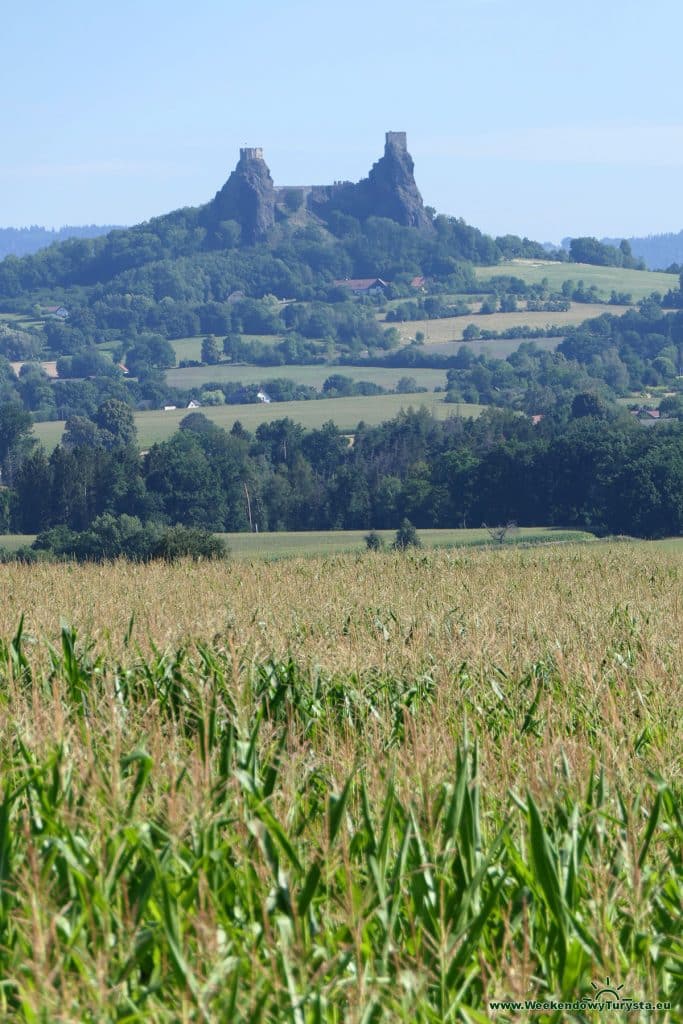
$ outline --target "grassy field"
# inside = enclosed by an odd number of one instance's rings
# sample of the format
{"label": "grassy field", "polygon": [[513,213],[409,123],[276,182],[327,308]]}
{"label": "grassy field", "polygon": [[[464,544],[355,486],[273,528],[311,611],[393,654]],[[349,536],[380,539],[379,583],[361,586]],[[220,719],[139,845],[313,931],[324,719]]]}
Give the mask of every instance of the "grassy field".
{"label": "grassy field", "polygon": [[516,259],[495,266],[474,268],[476,276],[483,280],[502,274],[509,274],[522,279],[528,284],[540,283],[546,277],[552,290],[559,291],[564,280],[583,281],[586,287],[596,286],[601,297],[608,300],[612,291],[631,293],[634,302],[657,291],[663,294],[669,290],[677,287],[678,279],[676,275],[611,267],[604,267],[582,264]]}
{"label": "grassy field", "polygon": [[[423,332],[426,345],[437,344],[452,341],[462,341],[464,329],[470,324],[474,324],[483,330],[501,331],[517,327],[541,328],[571,326],[606,313],[617,316],[625,308],[599,304],[588,304],[570,303],[570,310],[565,313],[544,313],[520,311],[511,313],[474,314],[467,316],[430,320],[408,321],[395,325],[399,331],[402,341],[406,343],[415,337],[416,332]],[[521,343],[517,339],[516,347]],[[560,339],[552,339],[557,343]]]}
{"label": "grassy field", "polygon": [[[532,342],[540,349],[546,351],[554,351],[562,340],[561,336],[551,338],[523,339],[495,339],[487,341],[430,341],[430,354],[441,354],[453,357],[462,346],[466,346],[476,355],[482,354],[489,358],[499,358],[503,359],[519,349],[520,345],[525,341]],[[410,373],[409,369],[405,371],[406,375]]]}
{"label": "grassy field", "polygon": [[[0,775],[4,781],[0,803],[0,1016],[7,1021],[231,1022],[312,1024],[596,1020],[680,1021],[683,891],[680,724],[683,605],[680,600],[683,553],[644,545],[618,544],[344,555],[281,561],[88,566],[0,566]],[[659,1013],[515,1012],[492,1006],[496,1000],[593,1000],[605,984],[626,998],[672,1004]]]}
{"label": "grassy field", "polygon": [[198,387],[207,382],[257,384],[269,379],[282,378],[320,389],[328,377],[338,373],[357,381],[368,381],[389,389],[394,389],[401,377],[411,376],[420,387],[425,387],[432,391],[437,387],[446,387],[446,370],[441,370],[329,365],[309,365],[263,366],[220,364],[215,366],[195,367],[166,370],[166,381],[171,386],[185,388]]}
{"label": "grassy field", "polygon": [[[262,423],[288,417],[308,428],[317,428],[332,420],[341,430],[352,432],[361,420],[370,425],[375,425],[394,417],[403,409],[425,407],[441,420],[456,415],[471,417],[480,415],[483,405],[445,404],[442,394],[425,393],[412,395],[388,395],[275,403],[202,407],[201,412],[221,427],[229,430],[238,419],[247,430],[253,431]],[[187,408],[173,411],[154,410],[135,414],[139,445],[144,449],[171,436],[188,412]],[[34,424],[33,433],[49,451],[59,443],[64,428],[64,421],[52,421]]]}
{"label": "grassy field", "polygon": [[[179,361],[183,359],[196,360],[201,360],[201,349],[203,336],[189,337],[169,340],[174,350]],[[272,345],[282,340],[281,336],[267,335],[255,335],[243,334],[242,338],[247,342],[262,341],[267,344]]]}
{"label": "grassy field", "polygon": [[15,551],[22,547],[31,545],[35,539],[36,535],[22,534],[0,534],[0,548],[10,551]]}
{"label": "grassy field", "polygon": [[[365,551],[366,545],[364,539],[368,530],[352,531],[312,531],[265,533],[243,533],[221,534],[234,558],[273,558],[297,555],[305,556],[337,554],[352,551]],[[443,547],[466,547],[491,543],[491,537],[485,529],[427,529],[419,531],[419,538],[424,548]],[[504,544],[592,541],[594,535],[578,531],[570,531],[541,527],[525,527],[512,530],[505,539]],[[377,530],[378,534],[386,546],[391,546],[395,536],[395,530]]]}

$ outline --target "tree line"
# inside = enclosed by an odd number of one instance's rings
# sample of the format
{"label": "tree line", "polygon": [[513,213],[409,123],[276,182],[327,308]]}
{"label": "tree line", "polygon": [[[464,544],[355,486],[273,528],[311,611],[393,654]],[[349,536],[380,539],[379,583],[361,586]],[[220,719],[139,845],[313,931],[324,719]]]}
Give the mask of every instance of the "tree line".
{"label": "tree line", "polygon": [[627,417],[578,396],[566,418],[548,416],[535,426],[528,417],[492,409],[474,421],[457,418],[437,422],[425,410],[409,411],[376,428],[359,424],[351,440],[330,423],[318,430],[307,430],[287,418],[259,426],[253,435],[237,424],[227,433],[199,413],[191,413],[168,441],[155,445],[141,457],[134,444],[134,426],[125,406],[111,401],[87,434],[67,435],[49,457],[42,448],[24,448],[21,429],[3,450],[2,531],[38,533],[58,527],[84,532],[104,514],[136,516],[141,523],[176,524],[214,531],[360,529],[396,529],[406,517],[418,528],[468,526],[515,521],[520,525],[553,525],[653,537],[683,532],[683,423],[672,421],[645,431]]}

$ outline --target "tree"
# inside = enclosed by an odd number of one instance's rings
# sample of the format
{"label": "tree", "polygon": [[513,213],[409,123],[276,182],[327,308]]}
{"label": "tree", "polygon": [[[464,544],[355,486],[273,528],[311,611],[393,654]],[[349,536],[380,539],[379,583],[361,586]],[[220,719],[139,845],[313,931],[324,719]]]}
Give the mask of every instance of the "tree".
{"label": "tree", "polygon": [[202,340],[201,353],[201,359],[203,363],[210,365],[217,365],[221,360],[221,351],[217,340],[214,335],[208,335]]}
{"label": "tree", "polygon": [[516,529],[516,523],[512,522],[505,523],[507,524],[493,527],[488,527],[485,522],[482,524],[484,529],[486,529],[493,542],[502,545],[504,542],[505,538],[510,531]]}
{"label": "tree", "polygon": [[32,420],[30,414],[24,410],[18,402],[11,401],[0,404],[0,470],[7,472],[9,462],[27,440],[32,426]]}
{"label": "tree", "polygon": [[136,444],[137,434],[132,409],[127,404],[116,399],[108,399],[99,406],[94,418],[94,421],[100,430],[100,443],[102,447],[109,449],[124,447]]}
{"label": "tree", "polygon": [[418,548],[422,546],[421,541],[414,526],[409,519],[404,518],[397,532],[392,546],[394,550],[404,551],[411,547]]}
{"label": "tree", "polygon": [[596,394],[582,392],[576,395],[572,401],[571,412],[571,416],[575,419],[589,416],[599,418],[604,418],[607,414],[607,408],[603,400]]}

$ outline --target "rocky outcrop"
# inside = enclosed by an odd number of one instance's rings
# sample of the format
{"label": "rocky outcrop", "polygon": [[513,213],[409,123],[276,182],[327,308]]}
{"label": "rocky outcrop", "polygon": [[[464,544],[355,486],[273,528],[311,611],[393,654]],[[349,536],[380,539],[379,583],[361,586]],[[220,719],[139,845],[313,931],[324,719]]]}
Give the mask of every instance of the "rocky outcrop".
{"label": "rocky outcrop", "polygon": [[224,221],[235,221],[240,224],[242,243],[252,244],[265,240],[275,223],[276,216],[285,218],[302,207],[323,220],[327,220],[333,211],[349,214],[362,221],[372,216],[389,218],[402,225],[424,231],[433,231],[431,219],[426,211],[414,177],[414,163],[407,149],[406,134],[402,132],[387,132],[383,156],[374,164],[367,177],[358,182],[339,182],[329,186],[302,186],[275,188],[260,148],[241,148],[239,162],[226,183],[206,209],[205,221],[216,229]]}
{"label": "rocky outcrop", "polygon": [[406,132],[387,132],[383,157],[374,164],[366,181],[359,182],[359,188],[364,186],[369,196],[369,203],[374,215],[391,219],[405,226],[428,230],[432,228],[431,220],[426,211],[414,177],[414,162],[407,149]]}
{"label": "rocky outcrop", "polygon": [[414,178],[414,163],[407,149],[406,132],[386,132],[384,155],[373,166],[367,177],[356,183],[341,182],[331,186],[315,188],[309,193],[308,204],[310,209],[325,220],[334,209],[364,221],[371,216],[384,217],[395,221],[402,225],[425,231],[433,231],[431,219],[425,208]]}
{"label": "rocky outcrop", "polygon": [[234,220],[241,225],[243,243],[252,244],[265,240],[275,222],[275,191],[271,175],[260,148],[242,148],[237,166],[209,206],[210,219],[217,225],[222,221]]}

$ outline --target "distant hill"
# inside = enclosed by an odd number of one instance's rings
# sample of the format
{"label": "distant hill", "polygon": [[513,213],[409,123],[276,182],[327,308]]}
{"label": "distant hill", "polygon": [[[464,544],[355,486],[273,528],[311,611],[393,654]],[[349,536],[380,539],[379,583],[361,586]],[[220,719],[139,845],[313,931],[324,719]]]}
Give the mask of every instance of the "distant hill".
{"label": "distant hill", "polygon": [[[644,261],[649,270],[665,270],[672,264],[683,264],[683,229],[677,233],[672,232],[642,237],[631,237],[627,239],[631,246],[632,253],[635,257]],[[618,246],[622,239],[603,238],[602,243]]]}
{"label": "distant hill", "polygon": [[465,263],[494,264],[505,258],[544,258],[545,250],[537,243],[514,236],[493,239],[457,218],[440,215],[424,205],[414,177],[414,164],[403,132],[386,132],[384,152],[361,181],[275,186],[260,147],[242,147],[237,165],[213,199],[199,207],[179,209],[128,229],[114,230],[99,238],[70,238],[38,254],[0,260],[0,310],[30,312],[37,303],[65,306],[71,313],[65,331],[157,331],[168,337],[184,337],[203,332],[226,334],[232,300],[237,293],[257,299],[267,295],[300,300],[340,301],[346,298],[345,280],[377,278],[390,282],[424,275],[459,293],[464,290]]}
{"label": "distant hill", "polygon": [[64,226],[58,229],[50,229],[40,226],[33,225],[29,227],[16,228],[10,227],[0,229],[0,260],[8,255],[21,256],[32,254],[56,242],[60,242],[72,238],[92,238],[107,234],[115,225],[106,225]]}

